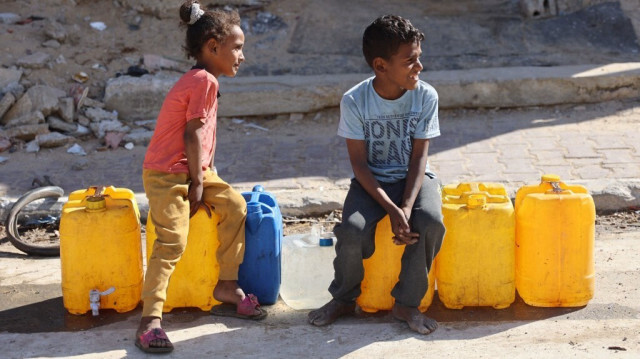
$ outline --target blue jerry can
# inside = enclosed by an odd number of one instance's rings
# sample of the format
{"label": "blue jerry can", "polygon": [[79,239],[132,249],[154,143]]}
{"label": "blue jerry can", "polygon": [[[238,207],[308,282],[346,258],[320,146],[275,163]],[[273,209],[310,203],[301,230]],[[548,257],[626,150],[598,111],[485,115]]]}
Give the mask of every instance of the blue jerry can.
{"label": "blue jerry can", "polygon": [[251,192],[242,193],[247,203],[247,214],[245,230],[245,251],[243,263],[239,267],[238,283],[245,292],[255,294],[261,304],[273,304],[277,301],[281,280],[281,254],[283,231],[282,215],[274,196],[270,193],[265,191],[261,185],[256,185]]}

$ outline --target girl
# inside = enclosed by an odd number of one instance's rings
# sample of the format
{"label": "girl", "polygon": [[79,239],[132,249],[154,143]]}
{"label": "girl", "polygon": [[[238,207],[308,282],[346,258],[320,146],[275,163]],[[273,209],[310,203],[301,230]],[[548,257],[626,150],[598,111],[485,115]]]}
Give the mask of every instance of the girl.
{"label": "girl", "polygon": [[[188,56],[196,59],[196,65],[178,80],[166,96],[157,119],[157,124],[146,154],[143,166],[143,182],[151,211],[150,217],[156,228],[157,237],[147,268],[142,296],[143,304],[142,318],[136,334],[136,346],[146,352],[170,352],[174,347],[161,327],[162,311],[169,279],[186,246],[190,218],[201,206],[210,215],[212,209],[219,217],[218,231],[220,242],[217,256],[220,267],[219,279],[213,294],[219,302],[235,305],[233,315],[251,319],[262,319],[267,315],[260,307],[254,295],[246,295],[237,284],[238,269],[244,255],[246,204],[242,196],[221,179],[212,168],[216,142],[216,125],[219,90],[217,78],[221,75],[234,77],[244,59],[243,53],[244,35],[240,27],[240,18],[237,13],[218,10],[204,12],[196,0],[184,2],[180,9],[180,18],[187,28],[185,50]],[[219,315],[230,314],[218,310]]]}

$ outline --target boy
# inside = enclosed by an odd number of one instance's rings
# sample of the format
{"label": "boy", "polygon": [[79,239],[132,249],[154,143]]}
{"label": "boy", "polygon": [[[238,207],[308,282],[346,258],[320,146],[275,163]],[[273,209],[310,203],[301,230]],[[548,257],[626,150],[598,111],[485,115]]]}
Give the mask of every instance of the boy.
{"label": "boy", "polygon": [[360,83],[345,93],[341,102],[341,114],[338,135],[345,138],[354,176],[344,204],[343,220],[334,230],[337,240],[334,264],[335,276],[329,288],[333,299],[322,307],[309,313],[309,322],[320,327],[334,322],[337,318],[354,312],[356,299],[361,293],[360,284],[364,276],[363,259],[373,255],[376,224],[386,215],[390,216],[394,244],[405,246],[398,282],[391,293],[396,300],[392,312],[395,318],[407,322],[411,329],[422,334],[429,334],[437,328],[437,322],[423,315],[417,308],[428,287],[427,271],[440,248],[445,231],[442,219],[438,180],[428,167],[427,158],[429,139],[439,135],[438,98],[435,89],[418,78],[423,68],[419,60],[424,34],[415,28],[409,21],[398,16],[386,15],[377,19],[365,30],[363,38],[363,54],[376,75]]}

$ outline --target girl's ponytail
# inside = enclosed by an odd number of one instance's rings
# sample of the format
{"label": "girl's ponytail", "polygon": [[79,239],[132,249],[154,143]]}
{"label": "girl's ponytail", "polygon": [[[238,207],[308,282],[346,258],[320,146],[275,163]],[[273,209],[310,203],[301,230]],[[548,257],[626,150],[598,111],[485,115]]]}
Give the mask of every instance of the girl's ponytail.
{"label": "girl's ponytail", "polygon": [[221,41],[230,33],[234,26],[241,26],[240,16],[237,11],[227,11],[220,9],[208,10],[202,9],[200,3],[196,0],[187,0],[181,6],[179,12],[182,25],[186,27],[186,39],[184,49],[186,53],[187,57],[198,58],[203,45],[211,38]]}
{"label": "girl's ponytail", "polygon": [[189,0],[181,5],[179,13],[181,19],[184,24],[188,25],[192,25],[204,14],[204,10],[200,9],[200,4],[195,0]]}

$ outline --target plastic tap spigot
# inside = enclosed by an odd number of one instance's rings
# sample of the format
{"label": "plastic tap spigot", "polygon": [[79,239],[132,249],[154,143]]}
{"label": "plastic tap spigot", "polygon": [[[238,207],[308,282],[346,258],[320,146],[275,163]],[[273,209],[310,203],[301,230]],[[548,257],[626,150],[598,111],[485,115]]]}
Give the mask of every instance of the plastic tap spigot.
{"label": "plastic tap spigot", "polygon": [[94,289],[90,290],[89,297],[90,303],[90,307],[92,311],[92,315],[94,316],[98,316],[99,314],[100,302],[100,297],[108,295],[114,292],[115,291],[115,287],[111,287],[105,291],[101,293],[98,289]]}

